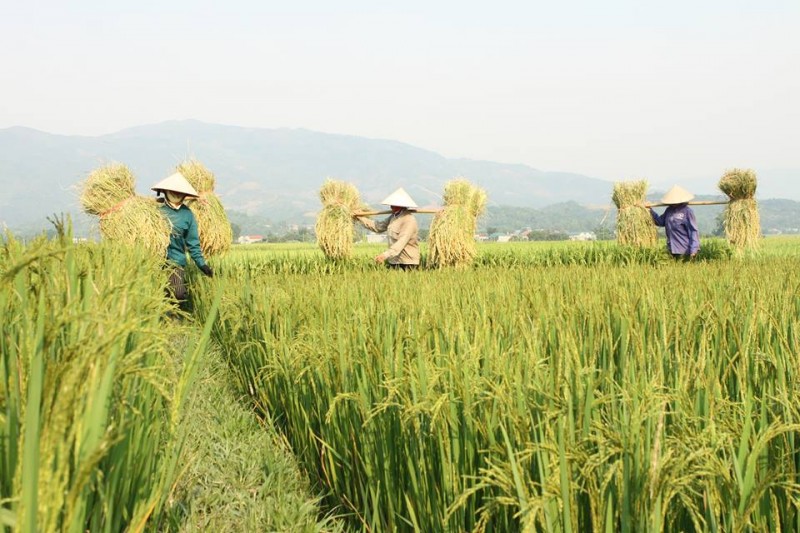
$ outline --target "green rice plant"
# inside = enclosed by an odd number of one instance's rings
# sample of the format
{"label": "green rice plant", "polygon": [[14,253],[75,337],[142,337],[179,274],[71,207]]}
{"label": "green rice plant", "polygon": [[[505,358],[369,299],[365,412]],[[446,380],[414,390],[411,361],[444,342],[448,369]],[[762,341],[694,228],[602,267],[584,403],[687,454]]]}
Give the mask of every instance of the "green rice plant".
{"label": "green rice plant", "polygon": [[[166,280],[157,261],[138,250],[110,245],[74,245],[66,224],[57,221],[58,238],[50,240],[41,237],[25,245],[9,237],[0,250],[0,393],[0,497],[3,503],[3,523],[25,531],[109,531],[157,529],[165,504],[177,476],[182,434],[177,422],[183,403],[183,392],[190,387],[197,353],[203,350],[208,333],[187,351],[185,361],[179,364],[169,342],[180,330],[164,318],[172,308],[164,296]],[[210,318],[216,315],[212,304]]]}
{"label": "green rice plant", "polygon": [[[475,267],[492,267],[521,268],[552,266],[594,266],[599,267],[637,265],[660,265],[673,263],[674,259],[664,249],[649,247],[622,246],[612,242],[583,242],[571,243],[546,243],[488,244],[482,245]],[[730,260],[733,256],[733,250],[724,239],[704,239],[702,248],[695,259],[700,262]]]}
{"label": "green rice plant", "polygon": [[353,248],[352,257],[331,261],[315,243],[271,243],[235,246],[225,259],[223,266],[231,277],[246,273],[250,275],[267,275],[278,274],[285,275],[296,274],[300,275],[335,274],[350,272],[372,272],[385,269],[384,265],[376,265],[372,258],[385,249],[385,245],[358,243]]}
{"label": "green rice plant", "polygon": [[184,474],[178,482],[169,505],[168,517],[162,529],[166,531],[287,531],[297,532],[337,531],[337,524],[332,518],[318,519],[319,510],[306,480],[300,471],[285,441],[272,426],[271,421],[258,419],[233,386],[231,371],[216,350],[209,350],[198,359],[198,375],[190,394],[180,423],[188,427],[186,441],[180,461],[185,467]]}
{"label": "green rice plant", "polygon": [[[440,270],[399,273],[344,268],[334,272],[251,272],[238,268],[213,280],[222,292],[220,315],[212,331],[240,387],[257,408],[274,419],[311,478],[327,490],[325,505],[347,515],[354,529],[376,531],[798,531],[798,409],[794,400],[800,384],[800,282],[790,257],[742,261],[651,262],[527,265],[525,269],[503,264],[460,271]],[[201,289],[196,310],[203,317],[213,299]]]}

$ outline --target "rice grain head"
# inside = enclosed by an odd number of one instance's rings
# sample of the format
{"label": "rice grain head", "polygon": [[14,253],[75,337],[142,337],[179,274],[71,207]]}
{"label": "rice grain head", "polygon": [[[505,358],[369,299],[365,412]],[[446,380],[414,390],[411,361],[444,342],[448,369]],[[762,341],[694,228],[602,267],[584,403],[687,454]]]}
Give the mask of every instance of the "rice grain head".
{"label": "rice grain head", "polygon": [[477,247],[474,236],[477,226],[478,217],[484,213],[488,197],[484,190],[473,185],[464,178],[457,178],[446,183],[443,198],[445,206],[435,215],[431,224],[429,236],[429,254],[428,261],[434,268],[452,267],[463,268],[470,265],[477,255]]}
{"label": "rice grain head", "polygon": [[232,245],[233,235],[232,227],[225,212],[224,208],[216,194],[212,192],[201,193],[201,197],[196,199],[187,199],[186,204],[195,216],[198,226],[198,231],[201,247],[204,257],[208,258],[228,251]]}
{"label": "rice grain head", "polygon": [[627,245],[639,247],[653,247],[657,242],[657,232],[656,227],[648,210],[644,206],[649,183],[645,180],[628,182],[615,182],[612,194],[612,200],[618,209],[616,229],[617,242],[621,245]]}
{"label": "rice grain head", "polygon": [[84,212],[93,215],[102,215],[117,207],[123,202],[135,196],[135,179],[133,174],[127,166],[121,163],[112,163],[101,167],[91,172],[83,184],[80,199]]}
{"label": "rice grain head", "polygon": [[210,192],[214,191],[216,181],[212,172],[199,161],[193,159],[185,161],[178,165],[177,169],[195,189],[199,193]]}
{"label": "rice grain head", "polygon": [[718,188],[730,198],[723,214],[723,221],[727,238],[733,247],[740,252],[744,250],[753,250],[759,247],[761,243],[760,215],[755,197],[757,186],[757,179],[754,170],[734,168],[725,172],[718,183]]}
{"label": "rice grain head", "polygon": [[199,198],[187,198],[186,205],[193,213],[197,221],[201,248],[204,256],[209,257],[221,254],[229,250],[232,244],[233,236],[232,226],[218,197],[214,191],[216,181],[212,172],[200,162],[196,160],[187,160],[180,164],[176,170],[181,173],[199,194]]}
{"label": "rice grain head", "polygon": [[143,248],[155,257],[160,258],[166,257],[166,251],[170,241],[171,226],[167,218],[162,215],[160,204],[154,199],[141,196],[133,196],[118,208],[109,212],[100,218],[100,229],[103,240]]}
{"label": "rice grain head", "polygon": [[750,169],[741,169],[735,168],[725,172],[718,184],[719,189],[724,193],[732,200],[752,199],[755,195],[757,187],[757,181],[755,172]]}
{"label": "rice grain head", "polygon": [[319,194],[323,207],[319,213],[315,225],[315,230],[317,242],[326,257],[336,260],[349,258],[352,254],[355,235],[355,230],[353,220],[353,213],[361,208],[360,194],[354,185],[328,177],[321,188]]}

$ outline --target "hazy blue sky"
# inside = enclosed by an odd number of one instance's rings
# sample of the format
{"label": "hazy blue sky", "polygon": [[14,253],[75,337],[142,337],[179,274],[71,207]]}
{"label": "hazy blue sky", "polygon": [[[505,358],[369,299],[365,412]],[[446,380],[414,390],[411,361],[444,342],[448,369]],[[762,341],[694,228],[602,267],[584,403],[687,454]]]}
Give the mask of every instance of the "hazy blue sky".
{"label": "hazy blue sky", "polygon": [[123,7],[109,1],[1,1],[0,14],[0,128],[20,125],[60,134],[99,135],[142,124],[189,118],[218,123],[265,128],[290,127],[403,141],[450,156],[529,164],[539,169],[572,171],[610,180],[645,178],[658,182],[692,183],[693,178],[708,180],[710,191],[725,168],[740,166],[762,170],[800,168],[800,0],[544,1],[317,1],[238,1],[139,0]]}

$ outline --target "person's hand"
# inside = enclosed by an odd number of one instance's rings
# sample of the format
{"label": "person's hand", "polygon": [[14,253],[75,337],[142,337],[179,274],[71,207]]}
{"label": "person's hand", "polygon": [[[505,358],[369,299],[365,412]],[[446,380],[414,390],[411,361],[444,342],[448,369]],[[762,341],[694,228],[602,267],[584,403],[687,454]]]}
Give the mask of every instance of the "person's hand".
{"label": "person's hand", "polygon": [[213,272],[211,268],[207,265],[203,265],[200,269],[203,273],[205,275],[209,277],[213,277]]}
{"label": "person's hand", "polygon": [[377,264],[385,263],[386,257],[384,254],[378,254],[374,259]]}

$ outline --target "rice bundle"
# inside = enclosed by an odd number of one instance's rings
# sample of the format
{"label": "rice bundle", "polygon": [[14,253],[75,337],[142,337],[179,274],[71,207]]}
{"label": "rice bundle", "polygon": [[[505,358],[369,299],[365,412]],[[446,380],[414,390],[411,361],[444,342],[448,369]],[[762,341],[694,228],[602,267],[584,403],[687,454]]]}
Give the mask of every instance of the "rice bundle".
{"label": "rice bundle", "polygon": [[358,190],[352,184],[328,178],[324,183],[319,194],[323,207],[318,215],[315,226],[315,231],[318,244],[325,255],[331,259],[342,259],[349,258],[352,254],[355,234],[353,220],[353,212],[361,208],[361,202]]}
{"label": "rice bundle", "polygon": [[104,239],[146,249],[157,257],[165,257],[167,248],[169,244],[171,230],[169,221],[161,214],[160,204],[155,199],[137,195],[132,197],[118,209],[100,218],[100,230]]}
{"label": "rice bundle", "polygon": [[755,171],[747,169],[732,169],[725,172],[718,184],[719,189],[730,198],[723,214],[723,219],[726,235],[730,243],[739,250],[756,248],[760,243],[760,217],[755,196],[757,181]]}
{"label": "rice bundle", "polygon": [[187,160],[178,165],[177,169],[195,189],[198,193],[205,192],[213,192],[214,190],[216,181],[214,175],[201,162],[194,160]]}
{"label": "rice bundle", "polygon": [[158,203],[153,199],[135,195],[135,180],[131,171],[124,164],[114,163],[102,167],[92,172],[84,183],[80,199],[83,208],[86,213],[99,216],[101,236],[106,240],[144,248],[157,257],[164,257],[169,243],[170,225],[167,219],[161,215]]}
{"label": "rice bundle", "polygon": [[202,252],[206,258],[230,250],[233,238],[232,226],[218,197],[214,192],[215,182],[214,175],[203,165],[199,161],[191,160],[180,164],[177,169],[198,192],[199,198],[186,198],[186,205],[194,213],[198,226],[198,230]]}
{"label": "rice bundle", "polygon": [[647,180],[628,182],[616,182],[613,189],[612,200],[618,209],[616,229],[617,242],[621,245],[630,245],[640,247],[647,247],[654,246],[657,242],[657,232],[656,227],[648,210],[644,207],[648,186]]}
{"label": "rice bundle", "polygon": [[464,267],[472,263],[477,254],[477,248],[474,236],[477,226],[477,219],[485,210],[487,196],[484,190],[474,186],[468,181],[462,178],[458,178],[448,182],[445,186],[443,198],[444,208],[436,214],[431,224],[429,238],[429,262],[435,269],[449,266]]}
{"label": "rice bundle", "polygon": [[88,214],[101,216],[135,195],[135,179],[131,171],[126,165],[119,163],[113,163],[97,169],[90,173],[83,185],[83,190],[80,197],[80,201],[84,211]]}

